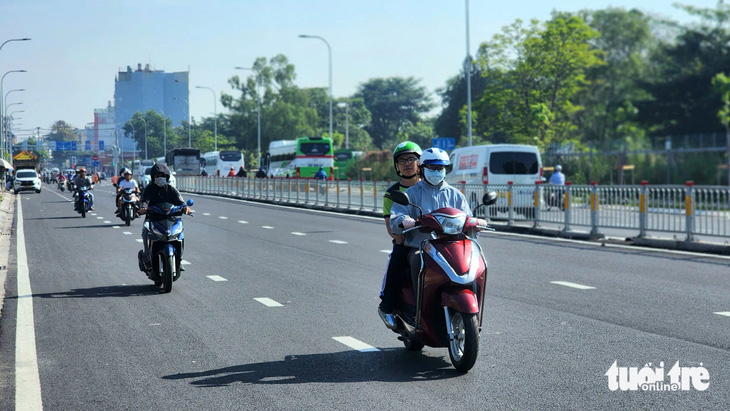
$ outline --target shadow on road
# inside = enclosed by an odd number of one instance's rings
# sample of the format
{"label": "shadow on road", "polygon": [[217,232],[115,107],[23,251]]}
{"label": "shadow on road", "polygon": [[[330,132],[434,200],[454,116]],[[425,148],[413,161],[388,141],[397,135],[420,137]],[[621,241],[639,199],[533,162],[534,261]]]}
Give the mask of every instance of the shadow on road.
{"label": "shadow on road", "polygon": [[[108,286],[88,288],[79,288],[68,291],[37,294],[33,294],[33,298],[90,298],[113,297],[127,297],[142,296],[156,294],[160,294],[160,288],[150,283],[149,285],[130,285]],[[17,299],[17,297],[6,297],[9,299]]]}
{"label": "shadow on road", "polygon": [[391,348],[376,352],[364,352],[348,351],[322,354],[290,355],[279,361],[255,363],[222,368],[199,372],[173,374],[161,378],[169,380],[191,379],[190,385],[202,387],[219,387],[237,383],[258,384],[342,383],[376,381],[399,382],[435,380],[458,377],[464,374],[457,371],[442,357],[431,357],[418,352],[410,352],[402,348]]}

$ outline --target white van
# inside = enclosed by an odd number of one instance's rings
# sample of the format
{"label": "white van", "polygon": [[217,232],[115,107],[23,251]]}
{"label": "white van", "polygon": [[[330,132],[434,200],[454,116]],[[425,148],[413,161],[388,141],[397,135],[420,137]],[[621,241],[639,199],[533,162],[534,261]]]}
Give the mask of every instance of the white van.
{"label": "white van", "polygon": [[[519,187],[513,191],[513,205],[518,213],[522,214],[529,218],[534,215],[534,187],[537,182],[542,180],[542,163],[538,147],[529,145],[495,144],[457,148],[450,155],[451,168],[445,179],[450,184],[464,183],[469,184],[507,185],[510,181],[515,185],[529,186],[529,188]],[[500,200],[490,209],[505,211],[507,207],[506,197],[500,194]]]}

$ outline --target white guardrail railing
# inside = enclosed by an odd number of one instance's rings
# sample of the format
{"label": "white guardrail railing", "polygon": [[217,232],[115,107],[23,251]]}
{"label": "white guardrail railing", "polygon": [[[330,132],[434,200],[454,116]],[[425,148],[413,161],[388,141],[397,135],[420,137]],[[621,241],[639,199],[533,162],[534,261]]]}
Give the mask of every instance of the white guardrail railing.
{"label": "white guardrail railing", "polygon": [[[588,227],[591,234],[600,237],[602,228],[611,228],[637,230],[637,237],[645,237],[649,231],[681,234],[687,242],[694,240],[696,235],[730,238],[730,188],[717,186],[696,186],[690,182],[683,186],[651,185],[643,182],[639,185],[624,186],[574,185],[556,186],[543,184],[529,185],[479,185],[456,184],[474,208],[481,203],[482,195],[488,191],[496,191],[499,195],[498,203],[486,208],[480,208],[478,215],[505,219],[510,226],[519,221],[531,222],[535,228],[548,223],[560,225],[567,232],[574,226]],[[266,179],[243,178],[178,176],[177,189],[187,192],[216,195],[325,209],[378,214],[382,212],[382,197],[392,181],[319,180],[286,178]]]}

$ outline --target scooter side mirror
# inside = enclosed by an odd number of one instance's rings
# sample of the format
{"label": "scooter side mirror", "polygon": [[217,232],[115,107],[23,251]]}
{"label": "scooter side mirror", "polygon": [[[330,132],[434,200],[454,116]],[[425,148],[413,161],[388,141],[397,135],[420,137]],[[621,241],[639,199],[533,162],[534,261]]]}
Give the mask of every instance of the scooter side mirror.
{"label": "scooter side mirror", "polygon": [[391,193],[390,192],[390,197],[393,202],[402,205],[406,205],[410,204],[409,197],[406,193],[399,191],[395,191]]}
{"label": "scooter side mirror", "polygon": [[191,206],[195,203],[194,202],[192,199],[188,199],[186,203],[186,206],[190,207]]}
{"label": "scooter side mirror", "polygon": [[482,202],[485,206],[491,205],[497,202],[498,195],[495,191],[491,191],[486,193],[485,193],[483,197]]}

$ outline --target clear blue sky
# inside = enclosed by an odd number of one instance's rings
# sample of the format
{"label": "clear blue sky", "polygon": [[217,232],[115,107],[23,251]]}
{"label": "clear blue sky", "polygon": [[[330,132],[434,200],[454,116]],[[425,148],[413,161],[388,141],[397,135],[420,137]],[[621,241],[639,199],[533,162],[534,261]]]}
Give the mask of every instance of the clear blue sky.
{"label": "clear blue sky", "polygon": [[[21,110],[18,129],[47,128],[56,120],[64,120],[79,128],[93,120],[93,109],[105,107],[113,98],[114,80],[118,71],[142,63],[167,72],[190,70],[190,95],[191,113],[196,119],[213,114],[213,97],[209,90],[194,89],[196,85],[212,87],[220,98],[221,92],[233,93],[226,81],[235,74],[247,76],[247,72],[234,70],[234,66],[250,66],[256,58],[284,54],[295,67],[299,87],[327,87],[328,81],[326,45],[318,40],[297,38],[299,34],[319,35],[329,40],[333,55],[333,93],[335,97],[352,95],[360,84],[372,78],[398,76],[414,76],[432,93],[457,73],[466,54],[465,1],[455,0],[226,0],[212,1],[178,0],[0,0],[0,43],[10,38],[31,37],[32,41],[7,43],[0,51],[0,76],[9,70],[26,69],[29,73],[10,73],[4,80],[4,90],[24,88],[28,91],[10,93],[7,103],[23,102],[9,108],[9,112]],[[647,13],[683,21],[689,20],[685,13],[673,7],[671,1],[647,0],[580,1],[556,0],[549,2],[530,0],[496,1],[470,0],[471,53],[475,54],[479,44],[516,19],[548,19],[552,10],[572,11],[610,7],[637,8]],[[714,7],[718,0],[694,0],[684,2],[703,7]],[[225,109],[218,102],[218,112]]]}

